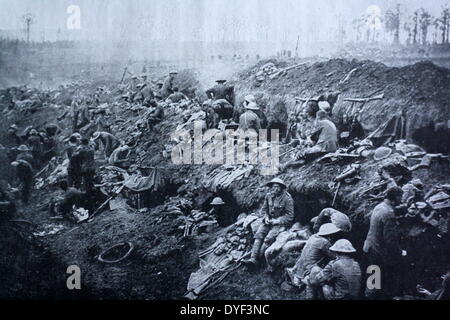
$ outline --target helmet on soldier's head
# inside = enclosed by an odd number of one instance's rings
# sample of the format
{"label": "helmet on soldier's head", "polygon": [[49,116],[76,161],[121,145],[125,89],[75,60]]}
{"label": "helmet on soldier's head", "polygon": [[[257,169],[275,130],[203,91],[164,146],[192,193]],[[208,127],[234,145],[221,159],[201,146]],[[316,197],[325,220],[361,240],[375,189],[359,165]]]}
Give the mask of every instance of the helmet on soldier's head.
{"label": "helmet on soldier's head", "polygon": [[226,203],[224,202],[223,201],[220,197],[216,197],[216,199],[215,197],[211,203],[211,205],[222,205]]}
{"label": "helmet on soldier's head", "polygon": [[319,102],[318,103],[319,109],[322,110],[328,114],[329,112],[330,114],[331,108],[330,104],[326,101],[321,101]]}
{"label": "helmet on soldier's head", "polygon": [[329,251],[330,250],[336,252],[347,253],[351,253],[356,252],[356,250],[353,246],[349,240],[343,239],[339,239],[341,240],[336,241],[334,245],[330,247]]}
{"label": "helmet on soldier's head", "polygon": [[267,186],[271,187],[274,183],[278,184],[283,188],[287,188],[287,186],[284,182],[284,181],[279,178],[275,178],[273,179],[266,184],[266,186]]}
{"label": "helmet on soldier's head", "polygon": [[254,95],[250,94],[248,96],[247,94],[244,98],[245,101],[249,103],[253,102],[256,103],[256,99],[255,99]]}
{"label": "helmet on soldier's head", "polygon": [[331,223],[326,223],[321,226],[318,233],[319,236],[324,236],[334,234],[340,232],[341,230]]}
{"label": "helmet on soldier's head", "polygon": [[20,145],[17,150],[20,151],[30,151],[30,149],[25,145]]}

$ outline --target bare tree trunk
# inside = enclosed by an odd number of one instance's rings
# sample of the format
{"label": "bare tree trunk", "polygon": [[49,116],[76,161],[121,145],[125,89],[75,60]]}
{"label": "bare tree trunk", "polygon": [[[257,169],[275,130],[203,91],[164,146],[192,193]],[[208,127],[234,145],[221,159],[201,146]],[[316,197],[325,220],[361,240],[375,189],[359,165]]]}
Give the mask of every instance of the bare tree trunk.
{"label": "bare tree trunk", "polygon": [[30,39],[30,24],[31,23],[27,22],[27,43],[29,43]]}

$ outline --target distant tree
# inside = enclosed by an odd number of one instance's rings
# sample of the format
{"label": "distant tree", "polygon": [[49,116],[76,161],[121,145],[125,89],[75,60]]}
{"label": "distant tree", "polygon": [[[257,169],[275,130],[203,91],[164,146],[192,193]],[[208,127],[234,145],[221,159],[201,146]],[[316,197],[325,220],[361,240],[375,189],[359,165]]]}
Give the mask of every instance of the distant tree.
{"label": "distant tree", "polygon": [[441,18],[439,19],[441,24],[442,38],[442,44],[449,43],[449,39],[450,19],[450,11],[448,7],[444,7],[441,14]]}
{"label": "distant tree", "polygon": [[424,8],[420,9],[420,23],[419,21],[421,31],[422,41],[422,45],[426,45],[427,42],[428,30],[432,22],[432,18],[431,14],[426,11]]}
{"label": "distant tree", "polygon": [[33,14],[29,13],[28,13],[24,15],[23,15],[22,19],[26,29],[27,37],[27,43],[31,42],[30,41],[30,33],[31,25],[33,25],[36,21],[36,20]]}
{"label": "distant tree", "polygon": [[412,31],[412,36],[413,44],[416,45],[417,45],[418,41],[417,42],[419,27],[419,10],[417,10],[413,13],[412,18],[412,26],[413,24]]}
{"label": "distant tree", "polygon": [[403,26],[404,29],[407,33],[407,37],[406,44],[409,45],[411,44],[412,40],[412,29],[411,22],[410,20],[406,20]]}
{"label": "distant tree", "polygon": [[385,28],[388,32],[393,34],[394,38],[394,44],[399,44],[400,40],[400,28],[401,24],[400,11],[400,4],[397,4],[395,10],[389,9],[386,12],[384,18],[384,22]]}
{"label": "distant tree", "polygon": [[439,18],[434,18],[433,20],[432,27],[433,25],[432,42],[433,44],[437,44],[438,40],[438,34],[440,25],[440,21]]}
{"label": "distant tree", "polygon": [[361,41],[362,37],[362,32],[365,25],[365,19],[362,17],[353,19],[351,23],[355,31],[356,41],[357,42]]}

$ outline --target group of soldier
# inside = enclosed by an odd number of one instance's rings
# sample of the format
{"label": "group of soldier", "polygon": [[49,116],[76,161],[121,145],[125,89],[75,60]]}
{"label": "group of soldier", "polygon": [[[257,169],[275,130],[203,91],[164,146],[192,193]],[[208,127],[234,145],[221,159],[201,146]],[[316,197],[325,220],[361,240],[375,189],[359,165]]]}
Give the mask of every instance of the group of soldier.
{"label": "group of soldier", "polygon": [[[368,298],[391,298],[399,293],[400,261],[402,254],[399,244],[399,231],[396,227],[394,209],[397,205],[401,204],[403,191],[399,187],[393,186],[388,189],[384,200],[376,206],[370,216],[370,227],[362,250],[364,254],[358,253],[354,246],[349,240],[351,233],[352,225],[347,215],[331,208],[326,208],[307,225],[302,226],[313,233],[306,242],[299,257],[293,267],[284,269],[286,280],[283,284],[283,289],[290,290],[305,291],[305,299],[358,299],[365,295]],[[269,189],[262,206],[260,213],[263,221],[255,234],[250,257],[242,262],[252,269],[265,264],[268,272],[273,271],[267,260],[266,251],[276,240],[281,233],[297,226],[299,222],[294,223],[298,215],[294,215],[294,202],[284,181],[279,178],[275,178],[266,184]],[[374,265],[379,267],[382,272],[382,288],[367,288],[362,291],[363,278],[360,264],[356,257],[362,257],[364,266]],[[224,203],[221,198],[215,198],[212,204],[214,213]]]}

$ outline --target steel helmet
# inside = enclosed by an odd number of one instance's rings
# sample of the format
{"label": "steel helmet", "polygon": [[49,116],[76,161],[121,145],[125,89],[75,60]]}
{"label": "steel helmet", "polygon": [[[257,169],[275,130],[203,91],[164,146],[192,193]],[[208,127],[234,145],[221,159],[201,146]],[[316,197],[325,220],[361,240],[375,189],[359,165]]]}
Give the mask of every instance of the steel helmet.
{"label": "steel helmet", "polygon": [[378,161],[381,160],[388,158],[391,154],[392,153],[392,149],[387,147],[379,147],[375,152],[373,156],[374,160]]}
{"label": "steel helmet", "polygon": [[30,149],[25,145],[20,145],[17,150],[20,151],[30,151]]}
{"label": "steel helmet", "polygon": [[266,186],[270,186],[269,187],[273,184],[276,183],[280,185],[284,188],[287,188],[287,186],[284,182],[284,181],[279,178],[275,178],[273,179],[266,184]]}
{"label": "steel helmet", "polygon": [[341,230],[331,223],[326,223],[321,226],[318,233],[319,236],[324,236],[334,234],[341,231]]}
{"label": "steel helmet", "polygon": [[410,183],[415,186],[419,188],[422,188],[424,186],[423,182],[419,179],[413,179]]}
{"label": "steel helmet", "polygon": [[226,203],[224,202],[223,202],[222,198],[219,197],[215,197],[211,203],[211,205],[222,205]]}
{"label": "steel helmet", "polygon": [[326,112],[327,113],[329,113],[331,111],[331,107],[329,103],[326,101],[321,101],[319,102],[318,103],[319,109],[320,109]]}
{"label": "steel helmet", "polygon": [[252,103],[250,102],[256,103],[256,99],[254,95],[250,94],[248,96],[247,94],[244,98],[245,101],[249,103]]}
{"label": "steel helmet", "polygon": [[296,222],[291,228],[290,231],[293,232],[299,231],[303,229],[302,224],[301,226],[300,222]]}
{"label": "steel helmet", "polygon": [[341,239],[337,241],[336,241],[334,245],[330,247],[330,250],[336,252],[347,253],[351,253],[356,252],[356,250],[351,243],[351,242],[345,239]]}

